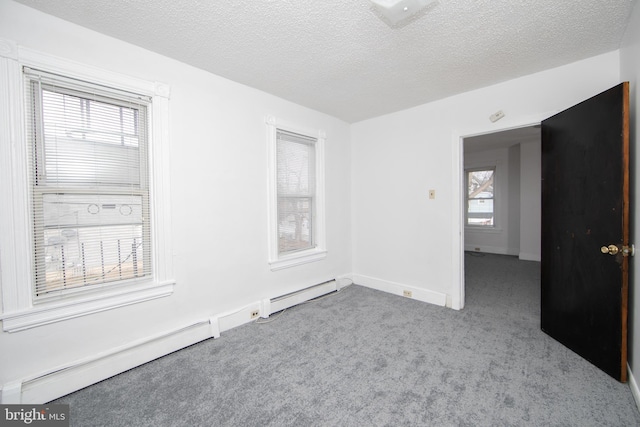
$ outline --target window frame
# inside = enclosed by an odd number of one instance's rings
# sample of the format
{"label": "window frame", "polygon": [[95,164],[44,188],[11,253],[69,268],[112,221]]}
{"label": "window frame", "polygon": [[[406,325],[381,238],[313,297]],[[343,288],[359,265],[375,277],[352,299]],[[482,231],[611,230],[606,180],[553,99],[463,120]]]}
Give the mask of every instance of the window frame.
{"label": "window frame", "polygon": [[[268,262],[272,271],[283,269],[324,259],[327,254],[325,239],[325,198],[324,185],[325,155],[324,151],[326,135],[323,130],[305,128],[297,126],[272,116],[267,116],[265,120],[267,129],[268,161],[267,176],[268,190]],[[315,139],[315,184],[314,199],[312,203],[314,210],[312,216],[313,220],[311,233],[314,237],[314,244],[311,248],[280,253],[279,246],[278,201],[277,174],[278,170],[277,155],[278,130],[297,134]]]}
{"label": "window frame", "polygon": [[[149,139],[149,109],[151,102],[150,98],[89,84],[25,67],[26,123],[36,123],[27,132],[26,145],[28,146],[32,225],[33,242],[37,242],[34,249],[34,267],[36,278],[33,300],[34,304],[39,304],[49,299],[76,293],[90,292],[99,287],[121,286],[128,281],[147,281],[153,272],[150,253],[149,178],[148,157]],[[143,249],[141,258],[132,258],[141,260],[141,271],[135,270],[139,263],[134,267],[135,275],[115,278],[104,276],[105,269],[114,270],[104,263],[104,256],[113,258],[114,252],[107,250],[102,257],[103,280],[84,276],[80,282],[80,276],[69,273],[69,287],[62,288],[45,278],[47,269],[46,253],[47,213],[47,198],[70,199],[82,197],[112,197],[116,204],[124,198],[138,198],[140,202],[140,245]],[[57,135],[52,138],[46,136],[47,131],[38,131],[55,126],[47,121],[47,116],[55,115],[60,120],[82,120],[85,126],[92,126],[86,123],[94,117],[87,113],[94,106],[99,109],[101,105],[120,108],[120,125],[122,126],[122,109],[135,109],[138,117],[135,126],[141,129],[135,155],[138,175],[133,181],[104,182],[88,181],[86,176],[74,176],[61,179],[56,173],[49,177],[49,161],[53,162],[64,170],[67,166],[64,158],[48,158],[47,154],[53,147],[74,144],[82,149],[77,140],[67,140],[68,135]],[[75,100],[85,106],[69,116],[60,117],[62,104]],[[47,92],[66,101],[56,103],[54,109],[49,110],[45,101]],[[122,140],[120,144],[109,143],[108,149],[124,149],[127,157],[132,151]],[[91,225],[109,233],[108,226],[117,224],[102,223]],[[91,149],[104,149],[104,143],[91,142]],[[86,244],[91,245],[94,241],[90,240]],[[120,234],[118,239],[127,237]],[[93,267],[91,258],[89,268]],[[68,245],[62,245],[62,251]],[[84,246],[82,259],[84,262]]]}
{"label": "window frame", "polygon": [[[497,195],[497,166],[486,166],[482,167],[464,168],[465,175],[464,180],[465,186],[464,190],[465,198],[465,213],[464,217],[465,221],[465,227],[469,229],[478,230],[498,230],[497,217],[497,205],[496,201]],[[469,174],[478,171],[493,171],[493,197],[489,198],[469,198]],[[492,211],[493,217],[493,224],[488,225],[478,224],[469,224],[469,204],[470,200],[492,200],[493,207]]]}
{"label": "window frame", "polygon": [[[41,53],[18,45],[10,40],[0,38],[0,92],[0,117],[7,126],[0,130],[0,179],[4,187],[0,195],[0,242],[2,248],[15,248],[14,252],[5,250],[0,253],[1,266],[0,289],[2,293],[2,322],[4,331],[14,332],[136,303],[172,295],[175,283],[173,272],[169,174],[162,171],[170,171],[169,155],[168,106],[170,87],[162,83],[147,81]],[[33,68],[71,78],[150,97],[149,118],[148,166],[151,234],[151,276],[143,280],[125,281],[116,285],[61,295],[36,304],[33,290],[34,284],[33,233],[30,201],[28,144],[25,125],[26,113],[23,67]]]}

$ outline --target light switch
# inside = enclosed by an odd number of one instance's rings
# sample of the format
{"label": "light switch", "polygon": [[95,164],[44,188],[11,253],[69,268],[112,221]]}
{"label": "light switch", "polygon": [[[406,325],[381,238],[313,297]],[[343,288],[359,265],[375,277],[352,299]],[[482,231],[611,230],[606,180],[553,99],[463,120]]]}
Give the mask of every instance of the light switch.
{"label": "light switch", "polygon": [[429,199],[435,199],[435,190],[431,189],[430,191],[429,189]]}

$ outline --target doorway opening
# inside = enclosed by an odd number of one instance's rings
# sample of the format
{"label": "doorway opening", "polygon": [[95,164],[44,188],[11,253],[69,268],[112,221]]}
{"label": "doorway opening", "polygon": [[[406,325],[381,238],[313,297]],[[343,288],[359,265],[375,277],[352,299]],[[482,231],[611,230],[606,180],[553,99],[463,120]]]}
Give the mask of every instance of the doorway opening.
{"label": "doorway opening", "polygon": [[[512,256],[525,261],[541,261],[540,246],[541,225],[540,210],[541,133],[539,124],[523,127],[461,138],[462,188],[461,214],[462,224],[461,236],[462,264],[465,257],[500,256]],[[467,285],[466,273],[461,276],[463,296]],[[476,274],[469,270],[468,274]]]}

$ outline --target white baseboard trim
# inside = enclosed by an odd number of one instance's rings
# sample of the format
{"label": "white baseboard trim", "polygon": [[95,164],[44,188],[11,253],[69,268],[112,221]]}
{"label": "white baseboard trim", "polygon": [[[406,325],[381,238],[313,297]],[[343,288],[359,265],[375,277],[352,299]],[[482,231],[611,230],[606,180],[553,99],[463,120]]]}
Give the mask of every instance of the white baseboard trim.
{"label": "white baseboard trim", "polygon": [[465,245],[465,251],[469,252],[486,253],[502,255],[518,256],[520,255],[518,250],[505,248],[501,247],[497,247],[481,245]]}
{"label": "white baseboard trim", "polygon": [[634,376],[630,366],[627,363],[628,375],[628,382],[637,407],[640,412],[640,390]]}
{"label": "white baseboard trim", "polygon": [[405,291],[411,292],[411,298],[424,302],[446,307],[447,295],[442,293],[427,290],[399,283],[388,281],[367,276],[354,274],[353,276],[353,280],[356,284],[396,295],[403,296]]}
{"label": "white baseboard trim", "polygon": [[528,253],[521,252],[519,255],[519,259],[521,260],[528,261],[535,261],[540,262],[541,260],[541,256],[538,252],[538,254]]}
{"label": "white baseboard trim", "polygon": [[109,350],[101,353],[3,384],[0,394],[0,404],[43,404],[173,352],[210,338],[219,338],[221,333],[256,320],[253,314],[258,313],[258,317],[267,317],[273,312],[281,310],[273,301],[285,301],[284,305],[290,306],[345,287],[353,283],[351,276],[347,275],[291,294],[269,300],[256,301],[238,309],[213,315],[208,318],[193,322],[182,327],[162,332]]}

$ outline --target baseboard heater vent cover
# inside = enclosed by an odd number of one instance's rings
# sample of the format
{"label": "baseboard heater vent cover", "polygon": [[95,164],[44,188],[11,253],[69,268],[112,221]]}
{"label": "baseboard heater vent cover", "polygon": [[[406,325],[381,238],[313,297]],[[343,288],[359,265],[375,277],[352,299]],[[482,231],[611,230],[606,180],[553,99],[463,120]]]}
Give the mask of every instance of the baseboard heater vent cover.
{"label": "baseboard heater vent cover", "polygon": [[277,312],[296,305],[338,290],[338,285],[335,279],[294,292],[270,299],[270,314]]}

